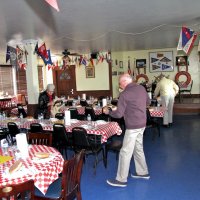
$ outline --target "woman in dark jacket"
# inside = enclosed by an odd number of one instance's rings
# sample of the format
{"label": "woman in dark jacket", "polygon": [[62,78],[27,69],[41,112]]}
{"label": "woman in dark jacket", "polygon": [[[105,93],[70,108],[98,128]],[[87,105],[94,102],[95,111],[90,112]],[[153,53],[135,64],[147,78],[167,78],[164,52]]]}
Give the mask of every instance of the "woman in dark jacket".
{"label": "woman in dark jacket", "polygon": [[[49,119],[50,117],[51,106],[53,105],[53,101],[55,97],[54,93],[55,87],[53,84],[48,84],[46,90],[40,93],[38,101],[38,105],[37,114],[38,115],[43,114],[44,118],[45,119]],[[39,116],[36,116],[36,117],[37,118]]]}

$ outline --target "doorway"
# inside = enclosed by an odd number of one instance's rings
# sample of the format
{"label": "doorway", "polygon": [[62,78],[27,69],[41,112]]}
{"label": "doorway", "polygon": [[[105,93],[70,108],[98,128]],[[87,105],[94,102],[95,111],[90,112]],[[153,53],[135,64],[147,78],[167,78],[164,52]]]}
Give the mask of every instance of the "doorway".
{"label": "doorway", "polygon": [[60,69],[54,69],[53,72],[53,79],[56,89],[56,94],[58,97],[65,96],[66,98],[71,97],[75,97],[73,96],[77,95],[76,88],[76,82],[75,69],[75,65],[71,65],[71,66],[64,70]]}

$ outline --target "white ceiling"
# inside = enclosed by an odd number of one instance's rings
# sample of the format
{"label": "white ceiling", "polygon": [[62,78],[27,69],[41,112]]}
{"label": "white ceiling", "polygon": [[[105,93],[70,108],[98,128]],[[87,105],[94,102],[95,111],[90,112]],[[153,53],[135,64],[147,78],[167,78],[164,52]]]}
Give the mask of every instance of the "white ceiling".
{"label": "white ceiling", "polygon": [[49,48],[55,53],[61,53],[64,49],[68,49],[72,52],[86,53],[98,51],[122,51],[148,49],[177,47],[181,26],[185,25],[194,30],[199,32],[200,22],[200,0],[119,0],[57,0],[60,12],[58,12],[50,6],[43,0],[0,0],[0,50],[5,52],[7,43],[12,40],[27,40],[31,39],[35,40],[39,38],[45,41],[47,48]]}

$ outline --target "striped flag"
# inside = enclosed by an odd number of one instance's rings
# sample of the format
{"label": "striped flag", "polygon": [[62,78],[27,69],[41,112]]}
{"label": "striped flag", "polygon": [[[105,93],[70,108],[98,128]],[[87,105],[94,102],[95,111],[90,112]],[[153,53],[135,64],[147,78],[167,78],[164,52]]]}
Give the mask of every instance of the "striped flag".
{"label": "striped flag", "polygon": [[55,9],[58,11],[59,11],[58,4],[57,5],[57,0],[44,0]]}
{"label": "striped flag", "polygon": [[193,30],[186,27],[182,27],[180,34],[179,40],[177,48],[177,50],[183,50],[186,54],[190,54],[189,53],[191,50],[193,46],[196,39],[197,35]]}

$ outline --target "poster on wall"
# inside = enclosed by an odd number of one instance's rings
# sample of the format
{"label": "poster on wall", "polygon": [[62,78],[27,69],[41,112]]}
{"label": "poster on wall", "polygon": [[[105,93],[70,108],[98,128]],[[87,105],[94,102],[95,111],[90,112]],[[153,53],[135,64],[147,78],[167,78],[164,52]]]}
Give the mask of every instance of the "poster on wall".
{"label": "poster on wall", "polygon": [[159,52],[150,52],[149,55],[150,71],[151,72],[169,72],[174,71],[173,58],[173,52],[171,51],[163,51]]}

